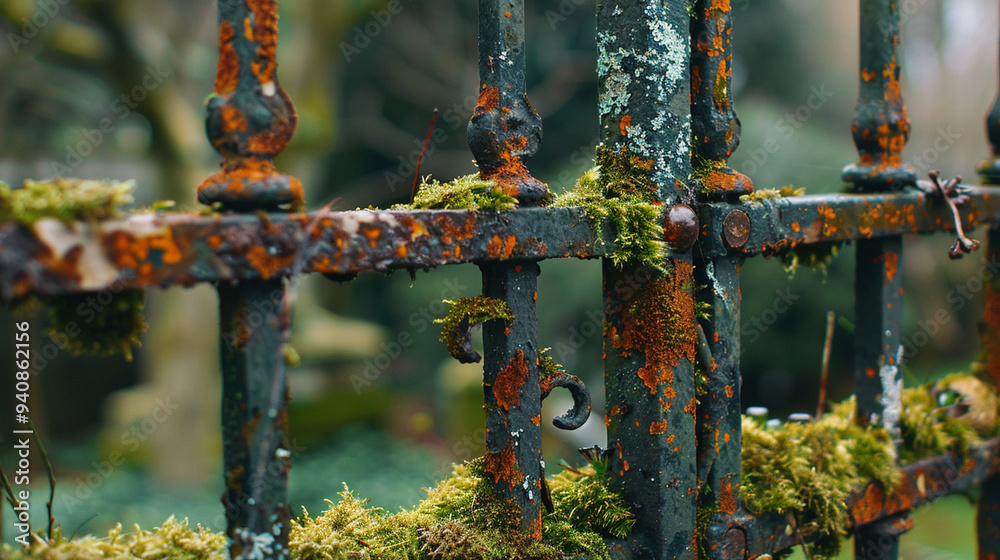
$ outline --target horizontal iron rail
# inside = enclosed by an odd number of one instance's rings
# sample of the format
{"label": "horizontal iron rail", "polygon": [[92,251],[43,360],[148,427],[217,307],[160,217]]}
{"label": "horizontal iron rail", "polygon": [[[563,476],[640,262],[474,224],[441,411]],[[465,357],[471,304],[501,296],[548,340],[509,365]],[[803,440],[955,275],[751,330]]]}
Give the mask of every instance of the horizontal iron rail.
{"label": "horizontal iron rail", "polygon": [[[953,453],[922,460],[902,468],[903,476],[899,485],[892,492],[886,493],[879,483],[874,482],[855,492],[849,501],[850,521],[849,529],[879,521],[916,508],[938,498],[967,491],[1000,472],[1000,438],[994,438],[972,447],[963,460]],[[757,517],[741,514],[720,517],[708,529],[710,559],[717,560],[753,558],[787,549],[810,541],[797,530],[798,524],[792,515],[772,512]]]}
{"label": "horizontal iron rail", "polygon": [[[142,214],[105,222],[63,224],[51,219],[37,222],[32,230],[13,224],[0,224],[0,301],[11,301],[29,294],[53,295],[119,289],[282,277],[301,271],[349,277],[366,270],[379,271],[514,259],[595,258],[606,256],[613,248],[612,227],[603,227],[604,237],[599,239],[581,208],[529,208],[505,212],[481,212],[450,210],[404,211],[361,210],[329,213],[317,220],[315,214],[273,214],[202,216],[191,214]],[[900,234],[954,231],[950,210],[943,200],[915,189],[893,194],[863,195],[817,195],[771,199],[758,202],[701,204],[702,250],[707,257],[736,252],[744,255],[775,254],[799,244],[845,241]],[[959,206],[965,228],[1000,222],[1000,192],[990,187],[969,187],[966,201]],[[727,236],[727,217],[734,212],[746,213],[749,232],[737,246]],[[306,231],[313,222],[315,226],[306,239]]]}
{"label": "horizontal iron rail", "polygon": [[[703,225],[701,245],[706,256],[721,256],[734,249],[747,256],[762,254],[768,256],[780,253],[800,244],[847,241],[915,233],[954,232],[955,228],[949,208],[942,198],[909,188],[896,194],[857,194],[813,195],[777,198],[747,203],[717,203],[700,205],[700,220]],[[964,228],[969,229],[997,222],[1000,218],[1000,188],[971,186],[967,190],[968,200],[958,206]],[[739,237],[740,245],[734,247],[730,241],[735,235],[726,228],[737,220],[725,220],[734,211],[746,212],[749,233]]]}

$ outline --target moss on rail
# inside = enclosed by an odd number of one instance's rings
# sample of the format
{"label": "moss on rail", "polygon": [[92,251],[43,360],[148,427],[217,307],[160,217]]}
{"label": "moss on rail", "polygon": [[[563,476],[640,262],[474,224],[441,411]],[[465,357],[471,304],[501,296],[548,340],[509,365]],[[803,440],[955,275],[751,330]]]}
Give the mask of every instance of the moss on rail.
{"label": "moss on rail", "polygon": [[[30,305],[39,304],[47,310],[49,318],[49,334],[62,342],[66,348],[75,353],[121,354],[128,360],[132,360],[132,349],[140,345],[139,337],[147,328],[143,313],[145,293],[140,290],[105,291],[100,294],[78,294],[54,297],[32,296],[25,302]],[[32,229],[40,219],[54,219],[64,222],[105,220],[125,216],[124,206],[133,203],[134,182],[100,181],[59,178],[49,181],[25,181],[21,188],[14,189],[0,182],[0,222],[15,222]]]}

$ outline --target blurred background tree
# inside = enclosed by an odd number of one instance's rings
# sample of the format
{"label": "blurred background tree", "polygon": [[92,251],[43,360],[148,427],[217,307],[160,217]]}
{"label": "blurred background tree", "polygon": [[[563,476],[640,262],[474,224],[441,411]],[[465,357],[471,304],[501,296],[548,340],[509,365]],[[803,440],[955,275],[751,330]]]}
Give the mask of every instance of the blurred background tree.
{"label": "blurred background tree", "polygon": [[[11,184],[63,174],[88,178],[137,179],[139,205],[172,198],[181,210],[193,210],[195,187],[220,161],[204,137],[202,106],[216,72],[215,2],[205,0],[0,0],[0,178]],[[316,511],[346,483],[382,506],[408,505],[420,498],[419,488],[446,474],[450,463],[482,454],[481,369],[451,362],[431,321],[445,312],[439,300],[476,295],[481,280],[474,265],[404,275],[364,275],[346,285],[313,278],[305,281],[293,337],[304,363],[292,372],[293,501]],[[301,0],[281,3],[280,78],[300,112],[298,132],[277,165],[302,179],[312,208],[335,198],[339,210],[408,201],[416,159],[434,108],[441,112],[420,172],[445,180],[475,171],[464,134],[477,94],[475,1]],[[218,424],[217,322],[211,287],[149,292],[149,333],[135,363],[54,353],[34,383],[34,420],[44,429],[60,482],[56,518],[69,530],[97,531],[118,521],[156,524],[172,512],[221,527]],[[730,162],[763,189],[791,185],[816,193],[838,191],[842,166],[857,159],[849,132],[857,91],[857,8],[855,3],[812,0],[735,0],[734,90],[743,128],[742,145]],[[982,120],[996,93],[997,5],[985,0],[910,0],[902,4],[904,89],[913,131],[905,157],[923,175],[933,167],[975,183],[974,166],[988,153]],[[814,409],[826,310],[852,321],[853,247],[845,246],[823,273],[801,268],[792,278],[776,260],[753,259],[743,266],[743,339],[744,405],[768,405],[776,416]],[[544,142],[529,168],[556,193],[568,189],[591,164],[598,135],[594,0],[527,2],[528,96],[544,120]],[[981,285],[970,284],[981,264],[981,253],[954,263],[945,258],[950,239],[906,239],[908,383],[918,383],[966,365],[976,355]],[[539,286],[539,339],[568,370],[585,378],[595,398],[595,417],[577,433],[544,432],[547,462],[575,461],[573,447],[603,443],[600,329],[600,266],[594,261],[545,262]],[[849,395],[852,357],[849,332],[837,328],[831,372],[833,399]],[[549,418],[569,407],[566,395],[554,394],[544,407]],[[175,407],[164,421],[149,421],[163,402]],[[103,466],[116,451],[124,453],[125,465]],[[969,288],[969,296],[947,298],[959,285]],[[774,313],[777,300],[792,302],[788,312]],[[4,315],[0,336],[9,336],[10,316]],[[42,319],[33,316],[34,332],[41,334]],[[3,362],[0,377],[13,375]]]}

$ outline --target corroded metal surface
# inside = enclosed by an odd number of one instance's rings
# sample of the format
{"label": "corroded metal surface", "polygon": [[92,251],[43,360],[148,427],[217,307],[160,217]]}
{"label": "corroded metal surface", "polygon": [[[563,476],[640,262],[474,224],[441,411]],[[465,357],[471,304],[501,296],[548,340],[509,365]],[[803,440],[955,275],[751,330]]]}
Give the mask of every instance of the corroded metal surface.
{"label": "corroded metal surface", "polygon": [[483,275],[483,295],[507,302],[515,318],[509,326],[502,321],[489,321],[483,325],[484,349],[484,385],[487,433],[484,473],[494,490],[519,516],[521,530],[531,538],[541,539],[542,529],[541,509],[542,505],[541,390],[539,378],[536,311],[538,263],[528,260],[480,264]]}
{"label": "corroded metal surface", "polygon": [[[609,462],[613,485],[621,489],[637,518],[628,544],[633,559],[695,559],[697,482],[695,470],[695,409],[694,364],[697,345],[692,257],[689,248],[676,246],[664,264],[666,272],[629,263],[619,269],[607,258],[603,263],[605,380]],[[691,135],[690,20],[687,3],[646,0],[624,3],[599,0],[597,8],[600,137],[605,150],[627,154],[626,160],[649,162],[624,172],[643,174],[656,191],[652,198],[668,208],[694,204],[694,190],[686,183],[691,173],[690,148]]]}
{"label": "corroded metal surface", "polygon": [[[347,277],[368,270],[378,271],[519,258],[600,257],[611,243],[599,244],[580,208],[522,209],[515,212],[422,211],[418,212],[361,211],[329,213],[317,220],[315,214],[257,216],[137,215],[124,220],[65,225],[53,220],[40,220],[32,230],[13,224],[0,224],[0,299],[7,301],[32,293],[54,294],[100,290],[110,286],[129,287],[188,285],[201,282],[289,276],[297,255],[302,254],[304,270]],[[306,232],[315,221],[316,227]]]}
{"label": "corroded metal surface", "polygon": [[699,367],[704,376],[705,394],[699,397],[697,412],[698,479],[702,485],[699,497],[700,506],[712,508],[717,513],[733,515],[739,510],[739,491],[741,480],[741,437],[742,433],[740,356],[741,298],[739,275],[740,255],[731,255],[707,261],[696,260],[696,284],[704,287],[698,294],[699,301],[709,304],[709,318],[701,322],[699,331],[705,334],[698,343],[708,350],[699,362]]}
{"label": "corroded metal surface", "polygon": [[283,279],[219,284],[223,396],[222,407],[225,489],[222,500],[226,514],[230,553],[233,558],[260,558],[279,559],[290,558],[288,543],[291,516],[287,493],[290,452],[286,411],[288,398],[284,351],[285,336]]}
{"label": "corroded metal surface", "polygon": [[[903,479],[892,492],[886,492],[876,481],[855,492],[849,500],[851,527],[860,527],[912,510],[940,497],[961,492],[983,483],[1000,472],[1000,439],[990,439],[973,448],[964,461],[951,454],[924,460],[903,468]],[[720,537],[711,541],[709,558],[716,560],[741,560],[788,549],[801,543],[805,537],[795,529],[798,525],[791,515],[771,513],[756,517],[740,513],[710,527],[709,535],[721,535],[735,531],[745,536],[745,549]]]}
{"label": "corroded metal surface", "polygon": [[909,135],[909,122],[903,102],[899,53],[900,37],[900,6],[895,0],[860,0],[860,80],[859,97],[852,126],[852,134],[860,155],[858,162],[844,169],[842,179],[853,184],[858,192],[877,192],[886,190],[887,186],[895,190],[915,183],[917,178],[912,166],[902,164],[902,152]]}
{"label": "corroded metal surface", "polygon": [[219,31],[219,62],[214,94],[208,99],[206,124],[209,141],[224,158],[222,170],[207,179],[199,186],[198,199],[205,204],[219,203],[228,208],[237,210],[274,209],[285,206],[298,207],[303,203],[303,190],[299,180],[279,173],[272,162],[285,148],[293,135],[297,122],[297,116],[291,100],[276,79],[276,53],[278,33],[278,9],[276,0],[218,0]]}
{"label": "corroded metal surface", "polygon": [[480,88],[478,101],[469,124],[467,134],[470,146],[483,178],[494,180],[502,191],[517,198],[523,206],[533,206],[542,203],[548,195],[547,186],[531,176],[524,164],[539,148],[542,130],[541,119],[529,103],[526,95],[525,72],[524,0],[479,0],[479,62]]}
{"label": "corroded metal surface", "polygon": [[[699,205],[700,218],[703,225],[702,250],[709,256],[726,254],[729,250],[725,243],[724,219],[734,210],[746,211],[751,225],[749,237],[739,251],[744,255],[774,255],[808,243],[840,242],[913,233],[953,232],[952,215],[946,203],[919,190],[908,189],[894,194],[846,195],[815,195],[781,198],[741,204],[714,203]],[[988,187],[969,187],[968,200],[959,205],[963,224],[967,230],[1000,220],[1000,189]]]}
{"label": "corroded metal surface", "polygon": [[726,162],[739,145],[740,123],[734,107],[732,88],[732,51],[733,9],[731,3],[714,0],[698,0],[693,3],[690,29],[691,41],[691,106],[693,143],[691,157],[696,168],[702,167],[698,184],[700,192],[714,198],[744,194],[754,190],[750,178],[728,167]]}

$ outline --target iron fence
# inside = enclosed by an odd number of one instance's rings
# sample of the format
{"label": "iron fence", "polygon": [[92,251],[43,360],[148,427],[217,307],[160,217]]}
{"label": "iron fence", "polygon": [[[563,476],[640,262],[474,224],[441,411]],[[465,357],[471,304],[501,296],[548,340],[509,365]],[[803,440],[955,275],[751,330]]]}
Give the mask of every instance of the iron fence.
{"label": "iron fence", "polygon": [[[661,266],[612,263],[613,231],[593,227],[581,207],[547,208],[547,186],[532,177],[525,163],[540,145],[542,123],[526,98],[523,1],[479,0],[480,91],[468,128],[469,143],[483,177],[520,202],[514,211],[303,211],[303,185],[276,170],[272,162],[293,135],[297,114],[276,77],[277,7],[275,0],[219,0],[219,73],[208,105],[207,134],[224,159],[223,169],[199,187],[199,200],[225,209],[221,216],[170,214],[79,224],[58,243],[92,249],[99,259],[78,259],[35,232],[10,225],[0,226],[0,297],[7,302],[30,294],[63,295],[97,290],[216,283],[220,297],[227,533],[234,559],[261,533],[275,535],[275,558],[288,557],[289,510],[287,496],[289,457],[285,352],[291,318],[285,279],[306,272],[347,279],[362,272],[474,263],[482,270],[484,295],[506,301],[516,317],[511,324],[485,323],[484,387],[487,429],[485,471],[496,492],[519,509],[521,530],[540,539],[542,509],[541,398],[536,319],[536,280],[542,261],[555,258],[603,259],[607,447],[613,484],[622,491],[637,520],[629,540],[611,545],[623,558],[697,558],[698,507],[716,512],[704,529],[711,559],[755,558],[791,547],[803,539],[789,514],[748,515],[740,505],[740,263],[747,257],[780,253],[816,243],[856,242],[855,417],[859,423],[897,430],[902,378],[902,235],[951,231],[957,238],[951,257],[975,248],[962,230],[1000,221],[1000,199],[991,188],[922,181],[900,158],[910,130],[900,88],[899,5],[892,0],[860,0],[860,95],[852,130],[860,159],[842,171],[852,193],[743,202],[738,197],[753,191],[752,181],[725,164],[739,144],[740,126],[732,100],[732,10],[728,0],[598,2],[599,113],[603,154],[641,178],[642,196],[661,208],[669,255]],[[949,454],[906,466],[900,487],[886,490],[876,483],[856,491],[850,504],[857,558],[897,558],[899,536],[910,526],[906,513],[925,501],[980,485],[979,558],[1000,555],[1000,440],[988,440],[961,461]],[[986,289],[985,368],[1000,382],[998,280]],[[980,170],[986,184],[1000,184],[1000,100],[986,122],[993,153]],[[696,398],[696,367],[700,360],[706,372],[706,394]],[[990,229],[988,253],[1000,258],[1000,230]],[[698,319],[695,304],[707,304],[708,317]],[[570,382],[582,407],[586,390]]]}

